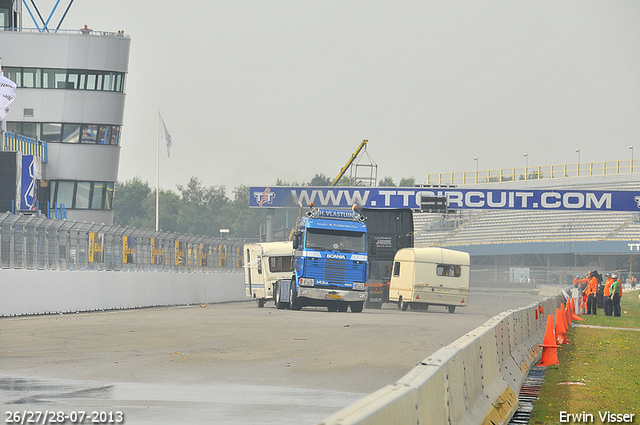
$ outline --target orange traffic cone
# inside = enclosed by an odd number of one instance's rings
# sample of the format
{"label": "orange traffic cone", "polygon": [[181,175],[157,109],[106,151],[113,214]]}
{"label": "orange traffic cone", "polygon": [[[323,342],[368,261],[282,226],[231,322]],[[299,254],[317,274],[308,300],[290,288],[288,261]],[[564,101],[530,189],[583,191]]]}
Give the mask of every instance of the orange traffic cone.
{"label": "orange traffic cone", "polygon": [[584,319],[580,318],[575,312],[575,303],[574,298],[571,298],[570,301],[570,311],[571,319],[574,320],[580,321],[584,321]]}
{"label": "orange traffic cone", "polygon": [[543,344],[538,346],[543,347],[543,350],[541,360],[538,366],[546,367],[550,365],[558,365],[559,363],[557,353],[557,348],[560,348],[562,346],[556,344],[556,338],[554,332],[554,325],[553,316],[549,315],[547,319],[547,322]]}
{"label": "orange traffic cone", "polygon": [[557,344],[568,344],[566,335],[567,331],[566,326],[566,322],[563,316],[562,310],[558,307],[556,313],[555,328],[555,332],[556,340]]}
{"label": "orange traffic cone", "polygon": [[568,300],[567,303],[564,307],[562,313],[563,313],[565,318],[565,322],[567,326],[567,332],[572,325],[570,316],[569,305]]}

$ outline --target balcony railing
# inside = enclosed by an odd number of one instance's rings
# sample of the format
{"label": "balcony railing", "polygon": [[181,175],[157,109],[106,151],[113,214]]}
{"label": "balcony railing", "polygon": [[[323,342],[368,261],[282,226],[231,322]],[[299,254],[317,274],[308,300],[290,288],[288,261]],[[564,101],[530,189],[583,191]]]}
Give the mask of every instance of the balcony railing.
{"label": "balcony railing", "polygon": [[616,161],[565,164],[488,170],[440,173],[431,173],[427,175],[427,185],[466,185],[529,180],[534,180],[550,178],[589,177],[622,174],[631,174],[640,173],[640,165],[635,165],[636,160],[622,160]]}

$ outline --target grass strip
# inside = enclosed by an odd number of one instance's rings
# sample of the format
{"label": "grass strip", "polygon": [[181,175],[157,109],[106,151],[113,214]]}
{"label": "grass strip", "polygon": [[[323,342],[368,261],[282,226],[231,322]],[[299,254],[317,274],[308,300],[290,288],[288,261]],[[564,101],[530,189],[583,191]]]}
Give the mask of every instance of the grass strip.
{"label": "grass strip", "polygon": [[640,364],[640,332],[636,330],[621,330],[612,328],[627,328],[640,329],[640,301],[637,291],[625,292],[621,300],[621,317],[606,317],[603,310],[599,310],[597,315],[580,315],[585,321],[576,323],[587,325],[602,326],[607,328],[572,327],[569,331],[570,342],[558,349],[558,358],[560,365],[549,365],[539,399],[535,403],[529,424],[592,423],[596,424],[613,423],[631,423],[640,424],[640,376],[637,371]]}

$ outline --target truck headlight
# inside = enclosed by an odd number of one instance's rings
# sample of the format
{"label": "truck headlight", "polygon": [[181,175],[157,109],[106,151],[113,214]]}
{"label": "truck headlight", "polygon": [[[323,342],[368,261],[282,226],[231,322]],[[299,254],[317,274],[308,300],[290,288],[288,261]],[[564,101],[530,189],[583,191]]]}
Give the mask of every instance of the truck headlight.
{"label": "truck headlight", "polygon": [[353,282],[353,289],[355,290],[364,291],[365,286],[364,282]]}
{"label": "truck headlight", "polygon": [[311,278],[300,278],[299,282],[300,286],[314,286],[315,283],[315,279]]}

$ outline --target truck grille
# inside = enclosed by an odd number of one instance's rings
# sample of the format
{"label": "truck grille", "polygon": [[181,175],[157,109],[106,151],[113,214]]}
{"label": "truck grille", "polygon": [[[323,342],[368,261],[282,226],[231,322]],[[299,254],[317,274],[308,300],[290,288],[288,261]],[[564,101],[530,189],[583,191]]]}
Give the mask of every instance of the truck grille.
{"label": "truck grille", "polygon": [[337,285],[342,286],[346,284],[350,286],[354,281],[365,282],[366,263],[336,259],[311,258],[307,258],[305,276],[326,282],[330,285]]}

